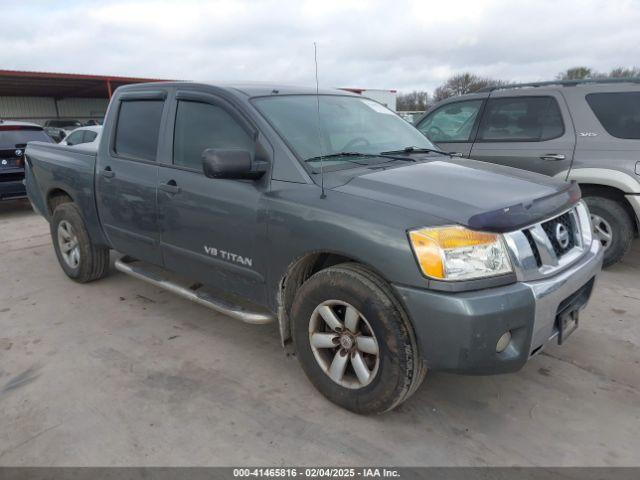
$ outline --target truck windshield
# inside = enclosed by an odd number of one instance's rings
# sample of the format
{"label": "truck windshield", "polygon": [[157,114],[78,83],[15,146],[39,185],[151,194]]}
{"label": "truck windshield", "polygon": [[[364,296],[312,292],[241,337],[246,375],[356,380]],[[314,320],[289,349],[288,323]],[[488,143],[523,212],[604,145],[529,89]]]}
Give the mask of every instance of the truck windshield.
{"label": "truck windshield", "polygon": [[[315,168],[319,167],[320,157],[330,156],[323,164],[331,169],[337,169],[377,163],[388,162],[390,158],[378,157],[381,152],[401,150],[407,147],[435,149],[432,143],[410,124],[382,105],[365,98],[335,95],[319,95],[320,122],[318,122],[318,98],[314,95],[283,95],[258,98],[254,100],[254,105],[273,126],[301,160]],[[354,153],[362,155],[354,161]]]}

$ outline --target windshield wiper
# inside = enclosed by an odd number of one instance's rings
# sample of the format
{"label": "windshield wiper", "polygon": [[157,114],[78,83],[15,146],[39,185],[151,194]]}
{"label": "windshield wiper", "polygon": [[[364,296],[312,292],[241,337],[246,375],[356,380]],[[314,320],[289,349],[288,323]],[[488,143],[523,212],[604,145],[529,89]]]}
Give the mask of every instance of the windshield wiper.
{"label": "windshield wiper", "polygon": [[383,152],[379,155],[394,155],[401,154],[422,153],[435,153],[447,156],[451,156],[450,154],[438,149],[425,148],[419,147],[409,146],[402,149],[390,151]]}
{"label": "windshield wiper", "polygon": [[340,157],[367,157],[378,156],[374,154],[368,154],[357,152],[338,152],[336,153],[316,156],[304,160],[305,163],[327,159],[335,158]]}

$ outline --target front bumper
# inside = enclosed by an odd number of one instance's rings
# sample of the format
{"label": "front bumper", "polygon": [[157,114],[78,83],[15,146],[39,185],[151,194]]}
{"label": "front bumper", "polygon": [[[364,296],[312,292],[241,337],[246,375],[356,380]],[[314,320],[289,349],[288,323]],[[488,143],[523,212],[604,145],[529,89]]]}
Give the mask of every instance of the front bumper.
{"label": "front bumper", "polygon": [[[422,354],[429,369],[469,374],[493,374],[517,371],[550,340],[556,337],[558,333],[556,318],[563,305],[574,298],[577,292],[582,292],[578,308],[583,308],[589,299],[595,278],[601,269],[603,252],[599,242],[594,241],[582,258],[570,267],[551,277],[534,281],[520,282],[506,286],[462,293],[446,293],[394,285],[394,289],[402,300],[412,320]],[[496,353],[496,342],[506,331],[511,331],[512,339],[508,348],[500,353]]]}

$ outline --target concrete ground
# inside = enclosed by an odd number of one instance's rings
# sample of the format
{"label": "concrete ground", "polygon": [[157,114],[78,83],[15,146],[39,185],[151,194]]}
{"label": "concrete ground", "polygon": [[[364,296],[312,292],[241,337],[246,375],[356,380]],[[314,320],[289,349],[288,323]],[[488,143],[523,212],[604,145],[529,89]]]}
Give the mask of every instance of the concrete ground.
{"label": "concrete ground", "polygon": [[581,325],[564,347],[551,346],[517,374],[488,377],[469,377],[432,373],[412,399],[393,412],[375,417],[360,417],[335,407],[313,389],[294,358],[281,353],[276,325],[256,326],[242,324],[115,271],[102,281],[81,286],[67,279],[56,262],[46,223],[24,203],[1,203],[0,208],[0,465],[333,465],[626,465],[640,465],[640,242],[636,242],[632,253],[620,264],[603,273],[590,305],[581,318]]}

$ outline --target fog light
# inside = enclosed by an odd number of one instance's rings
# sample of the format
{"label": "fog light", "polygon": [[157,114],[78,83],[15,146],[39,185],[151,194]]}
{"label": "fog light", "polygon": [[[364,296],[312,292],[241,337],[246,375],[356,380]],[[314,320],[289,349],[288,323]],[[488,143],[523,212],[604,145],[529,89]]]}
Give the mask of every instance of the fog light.
{"label": "fog light", "polygon": [[496,345],[496,352],[499,353],[503,352],[508,346],[510,344],[512,336],[510,331],[507,331],[500,337]]}

